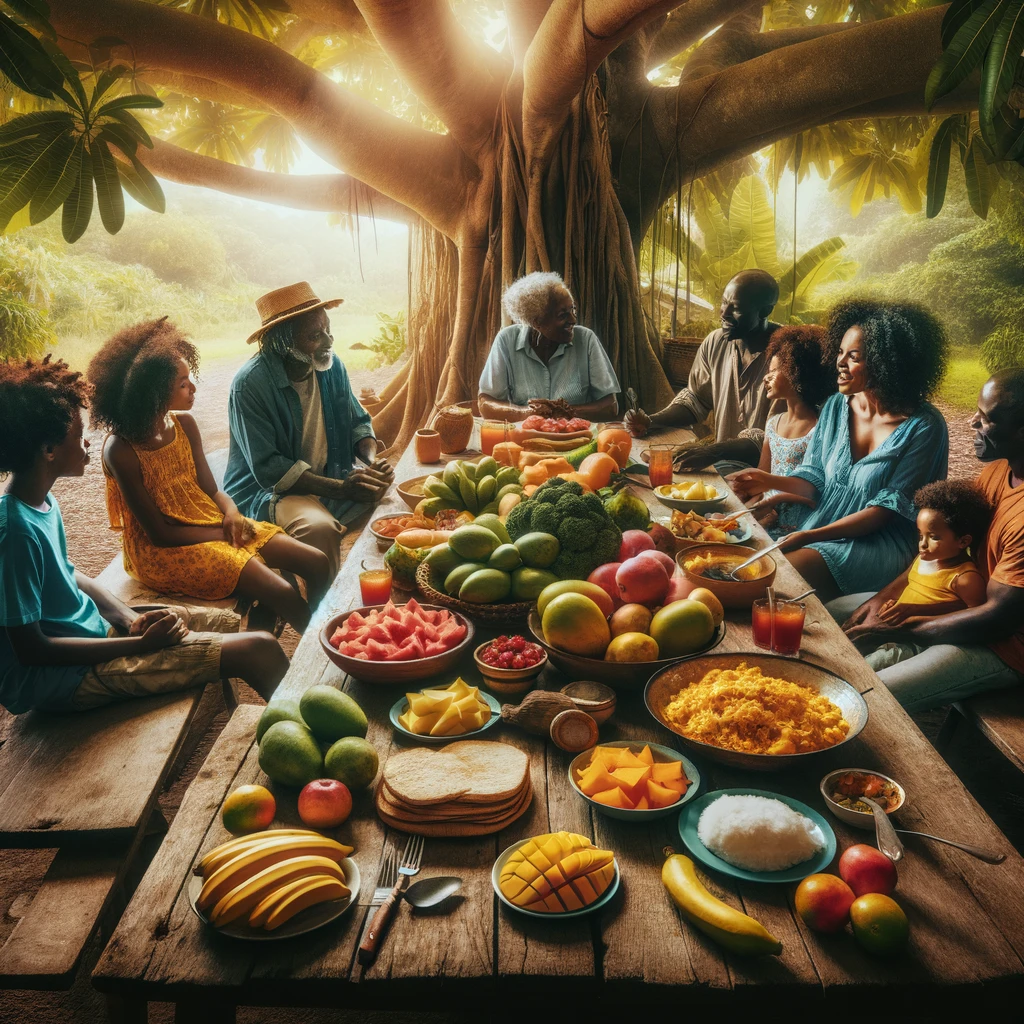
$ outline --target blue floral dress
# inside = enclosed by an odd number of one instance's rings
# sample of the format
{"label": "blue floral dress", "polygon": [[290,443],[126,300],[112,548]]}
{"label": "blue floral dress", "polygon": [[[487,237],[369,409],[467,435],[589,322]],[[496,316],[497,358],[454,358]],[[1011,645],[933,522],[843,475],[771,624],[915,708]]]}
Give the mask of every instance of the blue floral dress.
{"label": "blue floral dress", "polygon": [[911,416],[899,424],[880,446],[854,464],[851,457],[849,404],[847,397],[837,393],[826,401],[802,462],[790,475],[812,482],[818,492],[818,503],[805,518],[800,529],[811,530],[873,506],[890,509],[897,514],[876,533],[862,537],[813,543],[809,546],[819,552],[841,591],[846,594],[880,590],[909,567],[917,551],[916,509],[912,500],[917,490],[929,482],[946,478],[948,459],[948,432],[944,419],[935,407],[926,402]]}
{"label": "blue floral dress", "polygon": [[[813,426],[807,434],[796,438],[788,438],[780,436],[777,431],[781,413],[769,419],[766,425],[766,438],[771,454],[771,475],[789,476],[802,462],[811,437],[814,431]],[[768,530],[769,535],[775,539],[801,528],[804,521],[811,510],[808,506],[794,503],[781,503],[775,507],[777,517],[775,523]],[[765,499],[779,492],[773,490],[765,493]]]}

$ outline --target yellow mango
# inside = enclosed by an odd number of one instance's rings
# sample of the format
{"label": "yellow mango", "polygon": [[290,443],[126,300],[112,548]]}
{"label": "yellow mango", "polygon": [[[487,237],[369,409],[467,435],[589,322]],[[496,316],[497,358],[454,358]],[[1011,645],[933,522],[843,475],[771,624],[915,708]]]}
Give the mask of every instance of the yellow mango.
{"label": "yellow mango", "polygon": [[452,695],[435,691],[426,690],[420,693],[406,693],[410,709],[417,715],[427,715],[435,712],[442,713],[454,699]]}
{"label": "yellow mango", "polygon": [[627,790],[631,790],[647,780],[651,775],[652,767],[646,765],[642,767],[623,767],[617,768],[610,773],[612,778],[621,786]]}
{"label": "yellow mango", "polygon": [[593,771],[588,770],[580,780],[578,784],[580,789],[585,795],[592,797],[599,792],[610,789],[615,788],[616,783],[603,764],[593,765]]}
{"label": "yellow mango", "polygon": [[620,787],[614,787],[616,788],[596,793],[592,796],[593,801],[612,807],[632,809],[633,803]]}
{"label": "yellow mango", "polygon": [[452,693],[457,701],[470,694],[470,688],[460,677],[446,688],[446,692]]}
{"label": "yellow mango", "polygon": [[682,764],[678,761],[669,761],[667,762],[660,762],[652,765],[651,778],[656,782],[663,783],[669,780],[683,779]]}
{"label": "yellow mango", "polygon": [[430,735],[449,735],[455,732],[462,731],[462,718],[461,711],[455,702],[445,710],[439,719],[430,731]]}
{"label": "yellow mango", "polygon": [[418,716],[414,716],[412,725],[407,727],[416,735],[430,735],[432,731],[444,714],[441,710],[428,715]]}
{"label": "yellow mango", "polygon": [[647,780],[647,794],[649,803],[652,808],[657,808],[666,807],[678,801],[680,795],[675,791],[662,786],[652,780]]}
{"label": "yellow mango", "polygon": [[504,897],[516,905],[542,912],[558,913],[582,908],[599,897],[607,888],[614,876],[614,860],[612,852],[595,848],[588,838],[572,833],[562,832],[535,837],[522,844],[509,858],[503,867],[499,880],[499,886]]}
{"label": "yellow mango", "polygon": [[636,755],[641,762],[650,765],[654,765],[654,758],[649,746],[645,744],[642,750]]}

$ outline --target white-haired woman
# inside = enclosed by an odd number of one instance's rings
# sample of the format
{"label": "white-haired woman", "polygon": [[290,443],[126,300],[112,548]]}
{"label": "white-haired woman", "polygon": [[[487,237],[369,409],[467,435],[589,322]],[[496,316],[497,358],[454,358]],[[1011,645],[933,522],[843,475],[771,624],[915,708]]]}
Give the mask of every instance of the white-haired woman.
{"label": "white-haired woman", "polygon": [[497,333],[479,381],[479,409],[485,418],[519,422],[532,414],[574,416],[595,420],[615,418],[618,410],[616,395],[621,388],[605,351],[595,333],[576,324],[576,307],[572,296],[559,274],[538,272],[523,276],[508,287],[503,296],[504,308],[514,323]]}

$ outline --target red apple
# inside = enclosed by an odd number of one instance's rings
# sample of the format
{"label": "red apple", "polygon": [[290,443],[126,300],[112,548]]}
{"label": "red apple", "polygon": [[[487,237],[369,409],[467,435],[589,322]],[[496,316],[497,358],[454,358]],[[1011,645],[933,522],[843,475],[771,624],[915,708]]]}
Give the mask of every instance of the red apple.
{"label": "red apple", "polygon": [[643,554],[657,559],[662,565],[670,578],[677,572],[677,564],[673,558],[661,551],[657,550],[652,550]]}
{"label": "red apple", "polygon": [[803,921],[813,930],[825,933],[837,932],[845,926],[850,916],[850,908],[855,899],[854,893],[846,882],[833,874],[812,874],[801,881],[796,891],[794,900],[795,908]]}
{"label": "red apple", "polygon": [[342,824],[348,817],[352,809],[352,797],[349,789],[344,783],[331,779],[317,779],[304,786],[298,797],[298,814],[303,823],[311,828],[333,828]]}
{"label": "red apple", "polygon": [[644,551],[650,551],[655,549],[655,540],[644,530],[628,530],[623,532],[619,555],[619,561],[624,562],[628,559]]}
{"label": "red apple", "polygon": [[616,581],[616,574],[622,562],[612,562],[601,565],[588,576],[587,581],[598,586],[608,594],[617,609],[623,602]]}
{"label": "red apple", "polygon": [[652,606],[661,604],[669,588],[670,580],[663,564],[655,557],[653,552],[643,552],[638,555],[623,562],[616,573],[615,580],[618,587],[620,600],[624,603],[634,603]]}
{"label": "red apple", "polygon": [[895,890],[898,878],[896,866],[891,860],[875,848],[865,844],[857,844],[846,849],[841,856],[838,864],[840,877],[847,883],[857,897],[873,893],[889,895]]}
{"label": "red apple", "polygon": [[674,556],[676,549],[676,538],[668,528],[658,523],[651,523],[648,527],[647,531],[654,543],[656,549],[663,552],[671,557]]}

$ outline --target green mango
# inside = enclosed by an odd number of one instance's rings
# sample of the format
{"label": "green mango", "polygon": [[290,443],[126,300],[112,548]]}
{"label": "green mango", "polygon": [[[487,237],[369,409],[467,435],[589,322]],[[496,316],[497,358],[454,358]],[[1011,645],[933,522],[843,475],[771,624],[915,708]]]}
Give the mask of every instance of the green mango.
{"label": "green mango", "polygon": [[462,500],[454,501],[441,497],[431,497],[425,499],[417,505],[417,509],[421,514],[427,518],[432,519],[440,512],[444,510],[451,509],[458,511],[463,511],[464,507]]}
{"label": "green mango", "polygon": [[518,569],[522,563],[521,556],[513,544],[502,544],[493,552],[486,563],[488,568],[493,568],[508,572]]}
{"label": "green mango", "polygon": [[459,469],[459,465],[457,461],[452,461],[446,465],[442,475],[443,481],[447,487],[454,492],[458,491],[460,474]]}
{"label": "green mango", "polygon": [[466,461],[461,461],[458,463],[460,474],[470,481],[475,483],[478,475],[476,464]]}
{"label": "green mango", "polygon": [[472,573],[464,580],[458,594],[460,600],[481,604],[495,603],[503,600],[511,593],[512,583],[511,578],[508,573],[493,568],[482,568]]}
{"label": "green mango", "polygon": [[481,513],[474,521],[472,525],[485,528],[495,535],[501,544],[511,544],[511,539],[504,525],[498,516],[492,513]]}
{"label": "green mango", "polygon": [[497,490],[496,477],[488,475],[477,481],[477,499],[480,506],[485,505],[494,498]]}
{"label": "green mango", "polygon": [[479,510],[481,514],[490,514],[497,515],[498,511],[498,501],[493,500]]}
{"label": "green mango", "polygon": [[512,595],[518,601],[531,601],[536,600],[540,593],[549,585],[558,581],[558,577],[546,570],[524,567],[515,570],[512,574]]}
{"label": "green mango", "polygon": [[533,532],[516,539],[515,545],[519,551],[525,565],[531,568],[546,569],[557,559],[560,549],[560,545],[557,537],[541,532]]}
{"label": "green mango", "polygon": [[476,572],[486,568],[482,563],[467,562],[454,569],[445,579],[444,588],[446,593],[452,596],[458,596],[462,586],[467,579]]}
{"label": "green mango", "polygon": [[496,476],[497,484],[500,489],[508,485],[514,484],[519,485],[521,473],[516,467],[504,466],[498,469]]}
{"label": "green mango", "polygon": [[461,496],[448,487],[441,479],[431,476],[425,481],[423,486],[425,494],[434,497],[440,497],[444,499],[461,505],[462,501]]}
{"label": "green mango", "polygon": [[476,463],[476,480],[480,481],[487,476],[495,476],[499,468],[498,464],[492,456],[485,456]]}
{"label": "green mango", "polygon": [[491,530],[475,523],[460,527],[453,532],[448,541],[450,548],[460,555],[465,559],[472,560],[482,560],[488,558],[501,542],[500,538]]}
{"label": "green mango", "polygon": [[475,515],[479,509],[479,504],[477,500],[476,486],[473,481],[462,475],[459,482],[460,486],[460,494],[464,505],[467,510]]}
{"label": "green mango", "polygon": [[454,551],[446,543],[433,548],[423,561],[429,566],[435,579],[445,579],[456,568],[466,561]]}

